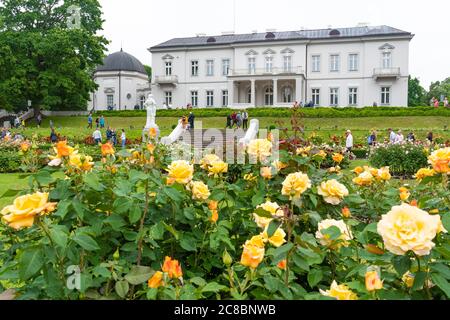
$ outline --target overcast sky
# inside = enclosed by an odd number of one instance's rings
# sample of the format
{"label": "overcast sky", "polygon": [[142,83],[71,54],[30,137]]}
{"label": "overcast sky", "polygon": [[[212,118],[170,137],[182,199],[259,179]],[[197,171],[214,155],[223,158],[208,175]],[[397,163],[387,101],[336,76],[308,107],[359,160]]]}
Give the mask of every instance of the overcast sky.
{"label": "overcast sky", "polygon": [[[303,27],[307,28],[350,27],[362,22],[372,25],[388,25],[416,34],[410,45],[410,73],[421,80],[423,86],[428,87],[432,81],[443,80],[450,75],[450,0],[429,0],[425,1],[411,0],[297,0],[99,0],[103,8],[105,24],[103,33],[111,42],[108,48],[110,53],[120,50],[122,42],[124,50],[138,58],[142,63],[151,65],[151,54],[146,50],[150,47],[173,38],[194,36],[199,33],[210,35],[217,35],[234,29],[234,20],[236,33],[248,33],[254,30],[263,32],[267,29],[276,29],[280,31],[299,30]],[[236,5],[236,17],[234,18],[234,1]]]}

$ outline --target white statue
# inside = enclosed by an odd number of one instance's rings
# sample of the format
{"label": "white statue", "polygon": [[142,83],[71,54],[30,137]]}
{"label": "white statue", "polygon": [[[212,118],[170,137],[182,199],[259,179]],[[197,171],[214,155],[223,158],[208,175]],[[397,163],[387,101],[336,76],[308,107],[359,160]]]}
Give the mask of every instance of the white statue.
{"label": "white statue", "polygon": [[143,134],[143,140],[146,141],[146,137],[148,134],[150,129],[155,128],[157,131],[157,137],[159,137],[159,128],[157,124],[156,123],[156,112],[157,108],[156,106],[156,102],[154,99],[152,94],[149,94],[147,99],[144,105],[147,111],[147,121]]}

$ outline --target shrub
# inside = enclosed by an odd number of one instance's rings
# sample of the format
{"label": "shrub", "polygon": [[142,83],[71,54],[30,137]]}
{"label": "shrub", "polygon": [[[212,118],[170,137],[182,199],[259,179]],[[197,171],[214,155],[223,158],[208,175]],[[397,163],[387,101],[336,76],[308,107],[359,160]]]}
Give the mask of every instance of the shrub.
{"label": "shrub", "polygon": [[367,149],[362,148],[360,149],[353,149],[352,152],[358,160],[359,159],[367,159],[369,154],[369,150]]}
{"label": "shrub", "polygon": [[0,173],[12,173],[21,171],[20,166],[21,168],[21,158],[17,151],[4,150],[0,150]]}

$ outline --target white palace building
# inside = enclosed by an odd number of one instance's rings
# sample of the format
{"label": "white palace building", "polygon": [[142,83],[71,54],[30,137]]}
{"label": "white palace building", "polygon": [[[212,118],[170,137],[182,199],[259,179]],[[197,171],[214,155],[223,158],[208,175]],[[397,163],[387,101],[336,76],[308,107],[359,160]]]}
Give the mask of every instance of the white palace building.
{"label": "white palace building", "polygon": [[409,44],[414,34],[387,26],[357,26],[359,27],[281,32],[270,30],[264,33],[239,34],[225,33],[219,36],[209,36],[201,35],[189,38],[176,38],[150,48],[153,69],[152,92],[158,105],[165,104],[174,108],[183,107],[191,103],[194,108],[215,107],[246,108],[269,106],[283,107],[290,106],[296,101],[306,104],[312,101],[315,106],[352,106],[359,107],[376,105],[381,106],[407,106],[408,96],[409,54]]}

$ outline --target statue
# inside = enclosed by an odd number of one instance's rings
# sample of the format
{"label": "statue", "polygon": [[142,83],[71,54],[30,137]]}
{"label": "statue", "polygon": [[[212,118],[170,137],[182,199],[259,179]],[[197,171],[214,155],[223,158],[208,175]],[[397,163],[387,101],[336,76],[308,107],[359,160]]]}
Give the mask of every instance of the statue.
{"label": "statue", "polygon": [[157,139],[159,135],[159,128],[157,124],[156,123],[156,111],[157,107],[156,106],[156,102],[154,99],[152,94],[149,94],[147,99],[144,105],[147,111],[147,121],[144,129],[143,136],[143,141],[146,141],[146,137],[148,134],[150,129],[155,128],[157,131]]}

